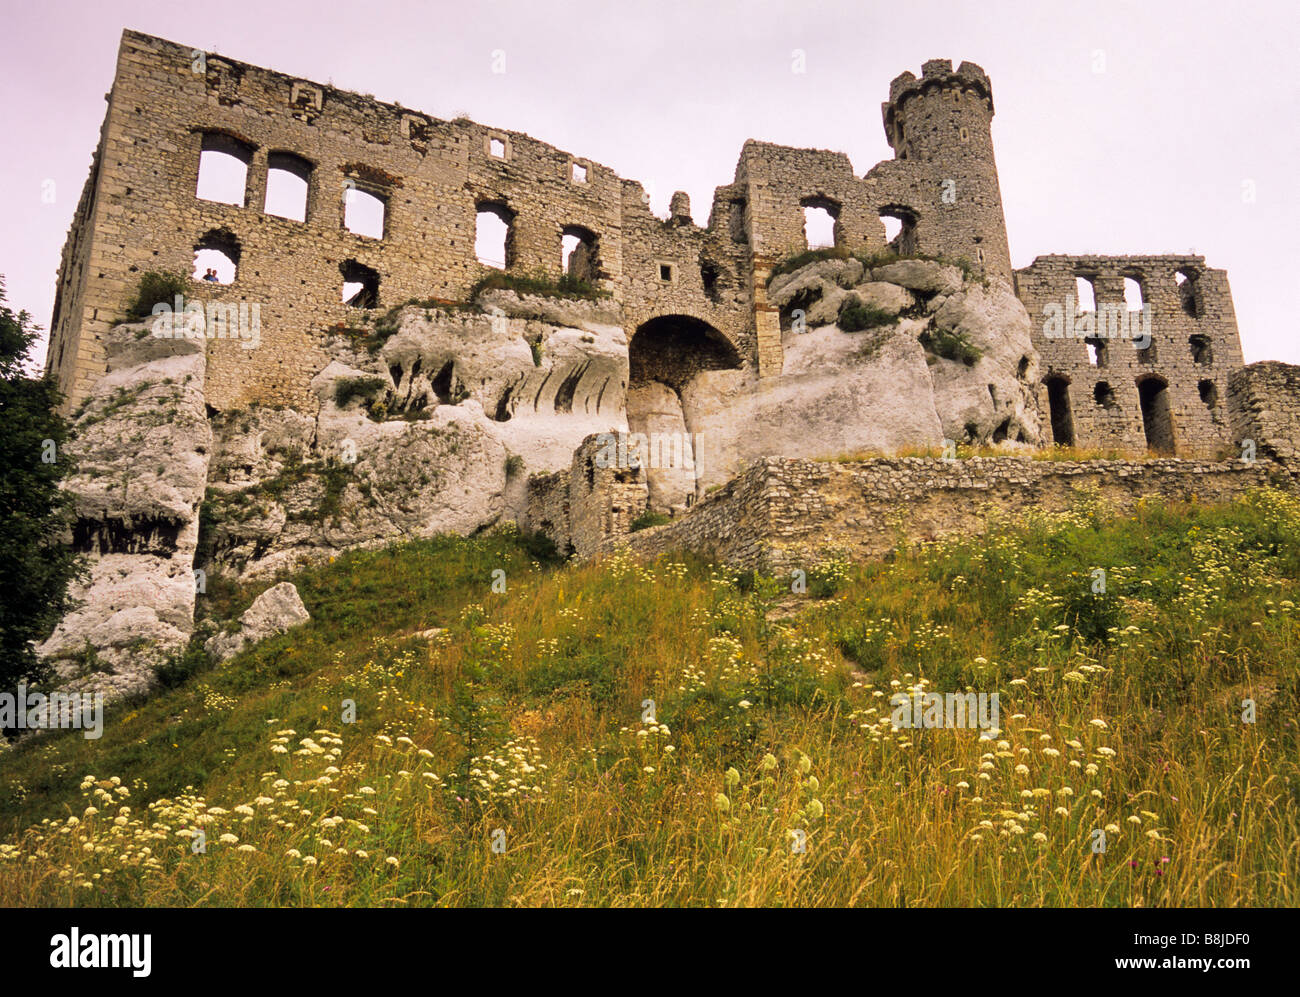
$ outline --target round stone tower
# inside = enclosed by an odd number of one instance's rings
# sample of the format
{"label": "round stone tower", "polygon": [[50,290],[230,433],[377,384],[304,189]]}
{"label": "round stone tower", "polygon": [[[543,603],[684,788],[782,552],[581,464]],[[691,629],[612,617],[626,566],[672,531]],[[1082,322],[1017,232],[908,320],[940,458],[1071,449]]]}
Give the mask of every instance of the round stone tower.
{"label": "round stone tower", "polygon": [[966,258],[979,272],[1011,281],[1010,257],[991,134],[991,120],[994,112],[990,80],[980,66],[964,61],[954,73],[950,59],[925,61],[921,79],[906,71],[891,82],[889,101],[882,105],[886,136],[895,153],[894,167],[905,179],[906,197],[912,204],[884,205],[903,220],[902,248],[954,258]]}

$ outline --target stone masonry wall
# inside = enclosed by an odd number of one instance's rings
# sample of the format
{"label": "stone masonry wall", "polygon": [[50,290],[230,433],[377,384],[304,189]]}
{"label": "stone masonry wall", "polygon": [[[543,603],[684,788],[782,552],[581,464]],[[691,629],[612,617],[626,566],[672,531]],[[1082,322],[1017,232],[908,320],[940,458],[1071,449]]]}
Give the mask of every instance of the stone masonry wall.
{"label": "stone masonry wall", "polygon": [[991,122],[994,112],[991,83],[981,66],[963,61],[954,73],[950,60],[930,60],[923,64],[921,79],[906,71],[891,82],[889,100],[882,105],[883,126],[896,158],[875,166],[865,178],[880,213],[903,219],[905,225],[897,238],[899,250],[906,252],[920,251],[968,261],[977,272],[1011,282],[1009,246],[992,143]]}
{"label": "stone masonry wall", "polygon": [[1232,438],[1236,446],[1243,446],[1245,441],[1253,441],[1257,456],[1293,463],[1300,454],[1300,366],[1270,361],[1253,364],[1232,372],[1229,378],[1229,405],[1232,427]]}
{"label": "stone masonry wall", "polygon": [[[980,268],[1003,274],[1006,238],[988,125],[993,109],[987,76],[973,64],[927,63],[920,82],[908,73],[893,82],[885,123],[899,158],[860,180],[844,154],[746,142],[732,183],[716,189],[707,227],[694,223],[685,194],[676,194],[668,221],[650,213],[641,186],[596,163],[520,134],[461,119],[450,121],[128,30],[122,40],[99,152],[68,238],[53,321],[49,363],[73,407],[104,371],[103,336],[123,315],[142,272],[162,269],[191,273],[195,249],[221,247],[237,257],[237,277],[228,285],[191,281],[188,298],[259,306],[260,346],[225,340],[209,341],[209,404],[222,411],[259,403],[310,404],[308,383],[324,365],[324,330],[349,321],[356,311],[342,300],[345,275],[366,267],[378,276],[377,308],[430,297],[459,302],[490,269],[477,261],[474,244],[479,211],[491,211],[509,223],[504,266],[510,273],[561,276],[563,236],[584,237],[589,271],[623,308],[629,336],[652,319],[680,315],[702,322],[766,377],[780,375],[783,359],[777,315],[762,299],[767,276],[782,257],[805,249],[804,207],[823,207],[836,217],[836,244],[856,251],[884,248],[882,212],[910,219],[899,249],[968,257]],[[247,162],[243,204],[227,204],[195,197],[203,151],[228,152]],[[269,169],[285,166],[309,184],[304,222],[264,211]],[[344,227],[344,195],[351,188],[381,197],[386,207],[382,238],[355,235]],[[951,100],[951,115],[936,114],[942,100]],[[955,177],[955,200],[940,188]],[[905,120],[919,123],[902,137]]]}
{"label": "stone masonry wall", "polygon": [[[1226,273],[1208,268],[1200,256],[1052,256],[1039,256],[1032,265],[1015,273],[1017,292],[1029,312],[1034,344],[1040,355],[1040,409],[1049,441],[1072,443],[1083,448],[1115,448],[1142,453],[1152,441],[1145,426],[1139,386],[1150,381],[1149,391],[1158,396],[1160,387],[1167,384],[1167,395],[1153,407],[1167,410],[1172,426],[1172,450],[1165,451],[1181,456],[1216,457],[1235,445],[1228,415],[1229,374],[1244,362]],[[1124,277],[1133,278],[1140,285],[1143,303],[1150,306],[1151,348],[1140,351],[1130,338],[1097,338],[1103,352],[1093,364],[1085,339],[1046,335],[1047,309],[1077,303],[1076,278],[1091,280],[1099,315],[1108,305],[1125,312]],[[1072,426],[1072,439],[1058,439],[1062,426]],[[1161,421],[1164,416],[1158,411],[1148,415]]]}
{"label": "stone masonry wall", "polygon": [[844,463],[760,457],[740,476],[673,523],[623,537],[608,537],[600,548],[604,553],[625,546],[641,557],[684,549],[704,552],[736,567],[776,573],[811,566],[831,552],[844,552],[856,560],[876,558],[895,548],[899,539],[932,540],[947,533],[980,531],[992,510],[1012,516],[1023,510],[1064,511],[1080,488],[1094,488],[1120,513],[1130,512],[1139,500],[1222,502],[1252,487],[1296,483],[1291,475],[1272,462],[1220,462],[1181,460],[1056,462],[1007,457],[949,461],[933,458],[882,458]]}
{"label": "stone masonry wall", "polygon": [[645,471],[618,457],[617,450],[610,451],[608,442],[615,434],[598,434],[587,437],[575,452],[571,469],[547,475],[535,475],[530,478],[526,525],[554,540],[561,551],[585,558],[597,551],[604,537],[628,535],[633,521],[647,508],[648,494]]}

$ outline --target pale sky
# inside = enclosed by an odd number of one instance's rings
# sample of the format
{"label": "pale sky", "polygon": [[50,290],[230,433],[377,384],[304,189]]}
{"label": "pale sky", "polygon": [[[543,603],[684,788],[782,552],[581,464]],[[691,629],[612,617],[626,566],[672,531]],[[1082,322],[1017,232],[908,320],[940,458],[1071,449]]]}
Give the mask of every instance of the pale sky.
{"label": "pale sky", "polygon": [[[366,93],[444,118],[463,113],[482,123],[523,132],[643,182],[661,216],[674,189],[688,191],[697,223],[705,223],[714,186],[730,182],[745,139],[845,151],[859,176],[889,155],[878,109],[892,78],[932,57],[979,63],[991,77],[996,111],[993,134],[1014,266],[1046,253],[1201,253],[1211,267],[1228,270],[1246,359],[1300,362],[1294,294],[1300,286],[1300,128],[1300,6],[1291,0],[1255,4],[1214,2],[959,2],[627,0],[538,0],[312,3],[263,0],[87,2],[0,0],[0,219],[0,273],[6,276],[9,304],[48,326],[60,253],[97,141],[122,29],[131,28],[256,65]],[[805,73],[793,72],[795,50],[803,50]]]}

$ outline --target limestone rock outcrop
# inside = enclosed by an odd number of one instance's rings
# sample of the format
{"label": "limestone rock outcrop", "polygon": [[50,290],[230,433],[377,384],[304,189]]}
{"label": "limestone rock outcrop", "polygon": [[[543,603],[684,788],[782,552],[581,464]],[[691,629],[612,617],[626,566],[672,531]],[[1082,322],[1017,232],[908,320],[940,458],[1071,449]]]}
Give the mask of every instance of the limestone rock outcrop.
{"label": "limestone rock outcrop", "polygon": [[[1042,440],[1032,386],[1037,382],[1037,355],[1031,342],[1028,314],[1006,284],[965,280],[960,268],[927,260],[901,260],[868,269],[856,258],[821,260],[774,279],[767,292],[770,303],[781,309],[788,327],[782,336],[784,363],[780,378],[760,379],[749,369],[698,372],[673,398],[659,391],[653,405],[655,428],[666,428],[678,420],[696,437],[696,494],[731,478],[758,455],[813,458],[941,446],[945,439],[963,443],[1036,445]],[[843,328],[842,310],[851,305],[864,310],[877,321],[855,332]],[[651,508],[666,509],[670,506],[655,488],[666,472],[650,472]],[[633,385],[633,399],[650,397],[650,386]]]}
{"label": "limestone rock outcrop", "polygon": [[521,518],[530,474],[567,468],[578,445],[590,434],[626,429],[627,342],[610,303],[557,300],[498,291],[485,294],[481,310],[404,306],[383,320],[383,332],[361,342],[338,337],[329,344],[333,360],[313,379],[314,415],[263,407],[219,417],[211,487],[211,543],[205,553],[215,567],[259,578],[351,548],[447,532],[469,534],[505,518]]}
{"label": "limestone rock outcrop", "polygon": [[215,661],[224,662],[249,646],[310,621],[310,616],[295,586],[288,582],[283,582],[269,588],[259,595],[239,619],[238,630],[216,634],[205,643],[205,649]]}
{"label": "limestone rock outcrop", "polygon": [[[195,610],[195,571],[263,579],[349,549],[445,533],[470,534],[505,520],[557,531],[563,549],[590,550],[612,529],[626,530],[643,508],[678,515],[758,457],[822,458],[940,446],[946,440],[1014,445],[1040,442],[1034,395],[1037,365],[1025,310],[1005,284],[966,280],[959,268],[923,259],[874,265],[847,258],[821,260],[772,280],[767,297],[785,318],[780,377],[762,377],[729,346],[688,325],[642,343],[634,366],[618,305],[608,300],[575,301],[489,290],[472,307],[412,303],[324,339],[329,359],[312,380],[310,410],[258,406],[206,414],[204,341],[154,338],[143,325],[119,326],[110,338],[110,368],[74,429],[83,470],[70,484],[77,497],[76,543],[95,557],[82,608],[68,616],[41,650],[59,661],[61,677],[131,691],[147,686],[154,667],[190,640]],[[255,605],[239,631],[214,635],[204,647],[222,660],[301,614],[301,602],[276,585]],[[651,443],[645,468],[593,467],[605,436],[627,431],[673,441],[666,449]]]}
{"label": "limestone rock outcrop", "polygon": [[203,341],[153,337],[148,323],[118,325],[107,338],[108,373],[99,380],[76,421],[70,451],[79,468],[66,484],[76,499],[72,543],[89,557],[89,576],[71,587],[71,595],[82,604],[65,617],[38,650],[69,688],[95,689],[113,697],[148,689],[156,666],[190,639],[196,592],[194,561],[212,438],[204,403],[205,358]]}

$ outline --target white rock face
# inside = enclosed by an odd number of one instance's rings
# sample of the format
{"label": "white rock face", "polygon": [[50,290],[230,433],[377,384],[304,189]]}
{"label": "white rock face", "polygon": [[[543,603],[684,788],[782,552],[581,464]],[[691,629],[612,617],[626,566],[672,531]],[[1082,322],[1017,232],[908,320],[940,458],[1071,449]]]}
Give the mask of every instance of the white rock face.
{"label": "white rock face", "polygon": [[[689,338],[638,360],[640,383],[630,387],[628,344],[616,303],[561,300],[494,291],[479,298],[489,312],[403,307],[368,338],[330,340],[331,361],[311,383],[316,400],[310,412],[256,407],[205,418],[203,342],[154,339],[143,325],[117,327],[109,336],[109,367],[76,427],[76,543],[94,554],[89,582],[72,593],[86,604],[66,617],[42,648],[66,681],[122,694],[146,688],[164,655],[185,645],[193,631],[194,568],[259,578],[349,549],[444,533],[467,534],[529,513],[530,474],[571,473],[576,448],[592,435],[631,431],[694,442],[691,463],[647,468],[650,508],[676,512],[762,455],[816,458],[939,446],[945,441],[1036,446],[1041,438],[1032,386],[1038,375],[1028,316],[1009,286],[964,281],[960,269],[930,261],[904,260],[869,268],[857,259],[821,260],[772,280],[767,297],[787,318],[781,376],[759,379],[751,366],[720,370],[692,355]],[[217,634],[206,646],[220,658],[306,617],[293,586],[277,585],[258,598],[235,633]],[[631,508],[621,495],[591,498],[581,509],[546,509],[590,546]],[[880,325],[854,332],[839,326],[841,308],[851,299],[877,313]],[[202,551],[198,513],[207,498]]]}
{"label": "white rock face", "polygon": [[483,301],[495,314],[464,313],[454,316],[411,308],[403,311],[398,331],[384,344],[379,356],[392,381],[393,408],[405,411],[475,400],[491,425],[484,427],[523,461],[524,474],[566,468],[574,450],[587,435],[625,428],[625,400],[628,377],[628,343],[621,328],[610,321],[608,303],[568,302],[536,297],[521,298],[501,291],[485,294]]}
{"label": "white rock face", "polygon": [[955,293],[963,286],[963,276],[960,268],[923,260],[901,260],[896,262],[873,268],[871,277],[876,281],[888,282],[925,295],[939,294],[944,295]]}
{"label": "white rock face", "polygon": [[1022,303],[1006,285],[995,282],[987,288],[974,283],[946,298],[933,316],[933,330],[958,334],[980,351],[974,365],[937,357],[932,366],[935,403],[946,437],[961,442],[974,441],[998,444],[1006,441],[1040,445],[1042,435],[1032,387],[1038,380],[1038,358],[1030,337],[1030,319]]}
{"label": "white rock face", "polygon": [[[214,503],[213,554],[219,568],[257,578],[322,559],[350,548],[380,545],[399,538],[427,537],[446,532],[468,534],[497,521],[505,510],[506,450],[475,400],[425,410],[421,421],[372,421],[356,399],[341,408],[335,402],[335,386],[340,379],[369,375],[335,361],[312,382],[320,401],[312,445],[297,462],[293,458],[301,439],[286,429],[280,414],[256,412],[243,417],[249,429],[222,446],[217,472],[242,475],[250,465],[267,475],[253,480],[213,480]],[[231,464],[231,454],[245,464]],[[289,446],[287,455],[276,444]]]}
{"label": "white rock face", "polygon": [[310,616],[296,588],[292,583],[282,582],[264,591],[240,617],[238,629],[233,632],[216,634],[205,643],[205,649],[217,662],[224,662],[249,646],[309,621]]}
{"label": "white rock face", "polygon": [[202,341],[153,338],[146,323],[118,326],[106,338],[109,371],[97,384],[75,425],[71,449],[80,469],[65,485],[74,494],[77,520],[72,541],[90,556],[89,577],[70,591],[83,605],[66,616],[37,651],[51,660],[57,674],[70,688],[99,690],[112,697],[145,691],[151,684],[155,667],[187,642],[192,631],[196,587],[192,564],[198,536],[198,510],[203,498],[212,439],[204,404],[205,355]]}
{"label": "white rock face", "polygon": [[[696,492],[696,477],[693,468],[693,454],[687,452],[687,427],[684,419],[681,401],[673,389],[655,380],[631,389],[628,397],[629,431],[652,438],[655,446],[647,445],[646,468],[650,508],[656,511],[667,511],[674,508],[685,508]],[[669,441],[665,453],[665,441]]]}
{"label": "white rock face", "polygon": [[774,454],[814,458],[868,451],[892,452],[904,447],[940,446],[943,436],[933,400],[933,388],[924,353],[909,322],[879,333],[844,333],[834,326],[819,327],[804,334],[787,333],[782,339],[786,350],[784,374],[779,378],[762,380],[745,371],[705,372],[694,378],[683,393],[687,426],[698,435],[698,470],[700,490],[726,482],[755,457]]}
{"label": "white rock face", "polygon": [[[930,261],[902,260],[865,271],[857,260],[825,260],[772,280],[768,300],[782,309],[804,308],[807,331],[783,333],[784,366],[780,377],[761,380],[748,371],[702,372],[682,389],[683,421],[699,438],[698,490],[725,482],[754,457],[768,455],[815,458],[866,452],[891,453],[909,447],[939,447],[945,439],[984,444],[1040,443],[1041,433],[1031,386],[1037,378],[1037,356],[1030,339],[1028,314],[1008,286],[964,282],[960,269]],[[850,296],[898,320],[873,329],[847,333],[836,324],[841,306]]]}
{"label": "white rock face", "polygon": [[333,361],[312,381],[318,405],[314,416],[259,409],[220,418],[212,487],[217,496],[214,553],[219,564],[249,577],[261,577],[348,549],[447,532],[468,534],[505,518],[521,519],[527,504],[527,475],[569,467],[575,449],[587,435],[626,430],[627,343],[621,328],[610,323],[609,302],[570,302],[493,292],[484,298],[495,314],[404,308],[396,318],[396,328],[373,354],[339,342]]}

